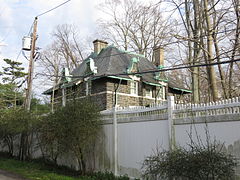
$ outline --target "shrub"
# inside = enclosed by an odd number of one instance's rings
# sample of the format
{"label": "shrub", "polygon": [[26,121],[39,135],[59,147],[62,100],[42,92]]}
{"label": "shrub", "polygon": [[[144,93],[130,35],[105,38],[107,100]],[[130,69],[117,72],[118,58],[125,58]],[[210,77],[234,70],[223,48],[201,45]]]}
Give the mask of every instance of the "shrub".
{"label": "shrub", "polygon": [[[18,159],[23,159],[20,157],[24,156],[24,158],[30,158],[31,154],[31,149],[30,149],[32,141],[32,134],[36,125],[37,118],[29,112],[25,110],[22,108],[12,108],[8,109],[4,109],[0,110],[0,139],[2,142],[2,146],[7,148],[8,153],[12,156],[15,154],[13,153],[18,151]],[[16,149],[14,143],[14,142],[20,140],[18,147]],[[21,135],[20,139],[19,139],[19,135]],[[24,137],[22,136],[24,133]]]}
{"label": "shrub", "polygon": [[85,152],[93,151],[93,149],[90,149],[92,144],[94,144],[96,139],[98,136],[101,129],[101,122],[100,113],[97,108],[93,103],[86,99],[82,99],[81,101],[73,101],[70,103],[68,103],[66,107],[62,107],[57,110],[52,114],[48,115],[43,122],[40,133],[41,146],[52,155],[55,162],[59,155],[64,153],[68,153],[70,152],[75,155],[75,156],[78,161],[79,169],[82,174],[86,174],[86,161]]}
{"label": "shrub", "polygon": [[163,178],[187,179],[191,180],[226,179],[233,179],[234,173],[234,169],[237,165],[234,157],[222,151],[222,145],[215,141],[212,143],[207,143],[207,145],[199,145],[195,144],[191,145],[187,148],[179,147],[171,151],[163,151],[161,152],[158,150],[152,155],[148,157],[144,160],[143,166],[144,172],[144,177],[152,179]]}

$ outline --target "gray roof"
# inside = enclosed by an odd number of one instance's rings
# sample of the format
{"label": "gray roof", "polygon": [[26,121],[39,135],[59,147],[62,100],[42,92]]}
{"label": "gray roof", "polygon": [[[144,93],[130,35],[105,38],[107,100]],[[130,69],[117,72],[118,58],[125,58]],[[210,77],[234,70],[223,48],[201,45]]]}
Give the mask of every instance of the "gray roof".
{"label": "gray roof", "polygon": [[[137,64],[139,73],[140,72],[152,70],[157,70],[157,68],[153,63],[149,61],[144,57],[140,55],[122,51],[113,46],[109,46],[101,51],[97,56],[92,55],[87,58],[92,58],[94,61],[95,65],[97,68],[97,73],[93,76],[100,77],[114,76],[118,77],[131,79],[128,75],[122,75],[127,73],[127,69],[130,65],[131,63],[131,59],[135,57],[139,59],[139,61]],[[78,66],[75,70],[73,70],[71,74],[74,76],[78,76],[80,77],[84,76],[87,68],[86,60],[83,63]],[[154,73],[147,73],[141,75],[143,81],[149,82],[152,83],[158,83],[158,81],[154,79]]]}
{"label": "gray roof", "polygon": [[[134,58],[138,58],[139,60],[137,64],[138,70],[138,72],[154,71],[157,71],[158,69],[154,64],[141,55],[128,52],[120,50],[113,46],[109,46],[109,47],[102,49],[101,51],[98,55],[94,53],[93,53],[85,60],[75,69],[69,74],[76,78],[72,78],[72,82],[74,82],[85,77],[86,77],[87,65],[87,61],[90,57],[94,60],[94,64],[97,69],[97,73],[90,76],[93,78],[109,77],[114,76],[118,78],[132,79],[129,75],[125,75],[127,74],[127,70],[131,64],[132,63],[131,59]],[[159,84],[159,80],[155,80],[155,73],[153,72],[152,73],[148,73],[140,74],[142,81],[146,83],[150,83]],[[190,91],[185,88],[181,87],[179,87],[174,83],[169,82],[168,84],[169,88],[171,88],[176,89],[181,91],[190,92]],[[160,79],[163,81],[167,81],[167,79],[164,74],[165,73],[160,73]],[[48,94],[48,93],[53,90],[50,89],[46,91],[45,90],[44,94]]]}

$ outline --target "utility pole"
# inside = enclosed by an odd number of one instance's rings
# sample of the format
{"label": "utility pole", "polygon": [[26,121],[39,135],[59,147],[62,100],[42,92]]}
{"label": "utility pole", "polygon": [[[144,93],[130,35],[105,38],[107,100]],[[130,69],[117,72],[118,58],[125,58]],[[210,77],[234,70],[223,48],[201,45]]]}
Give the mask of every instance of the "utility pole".
{"label": "utility pole", "polygon": [[35,17],[32,36],[31,48],[29,64],[28,75],[27,81],[27,85],[26,96],[25,103],[24,105],[26,110],[30,110],[31,101],[32,95],[32,84],[33,78],[34,62],[35,48],[37,36],[37,17]]}

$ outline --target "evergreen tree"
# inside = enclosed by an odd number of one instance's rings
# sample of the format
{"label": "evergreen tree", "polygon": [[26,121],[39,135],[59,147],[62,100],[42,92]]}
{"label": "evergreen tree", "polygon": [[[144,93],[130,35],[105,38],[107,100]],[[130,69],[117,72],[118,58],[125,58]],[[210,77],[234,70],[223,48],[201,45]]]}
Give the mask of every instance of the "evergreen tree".
{"label": "evergreen tree", "polygon": [[7,67],[2,67],[3,71],[3,72],[0,73],[0,75],[5,76],[2,79],[4,83],[9,83],[13,84],[18,85],[21,83],[16,81],[26,76],[26,73],[22,71],[25,69],[22,67],[21,68],[22,63],[8,59],[3,59],[7,65]]}
{"label": "evergreen tree", "polygon": [[7,65],[6,67],[2,67],[2,72],[0,72],[0,76],[2,76],[2,81],[0,84],[0,108],[9,107],[20,105],[24,104],[23,103],[23,94],[24,93],[20,92],[20,88],[22,85],[24,81],[20,81],[26,76],[26,73],[22,71],[25,69],[21,66],[23,64],[22,63],[8,59],[3,59],[3,60]]}

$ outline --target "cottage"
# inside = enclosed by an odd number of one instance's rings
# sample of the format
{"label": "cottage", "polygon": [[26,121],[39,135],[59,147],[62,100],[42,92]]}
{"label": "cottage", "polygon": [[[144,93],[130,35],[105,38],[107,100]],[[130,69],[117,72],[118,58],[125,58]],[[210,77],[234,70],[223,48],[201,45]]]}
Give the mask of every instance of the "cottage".
{"label": "cottage", "polygon": [[153,103],[157,103],[160,101],[165,101],[167,96],[169,93],[180,96],[191,92],[183,87],[177,87],[174,83],[170,82],[163,72],[156,72],[164,66],[163,57],[163,53],[161,48],[156,48],[154,51],[154,64],[141,55],[121,50],[113,46],[108,46],[108,43],[100,40],[93,41],[94,47],[94,52],[88,57],[75,69],[70,74],[66,68],[63,70],[63,76],[60,82],[55,87],[43,92],[47,95],[51,95],[52,100],[60,104],[65,105],[68,100],[79,99],[89,97],[100,106],[100,109],[103,110],[112,108],[114,104],[121,107],[138,106],[147,106]]}

